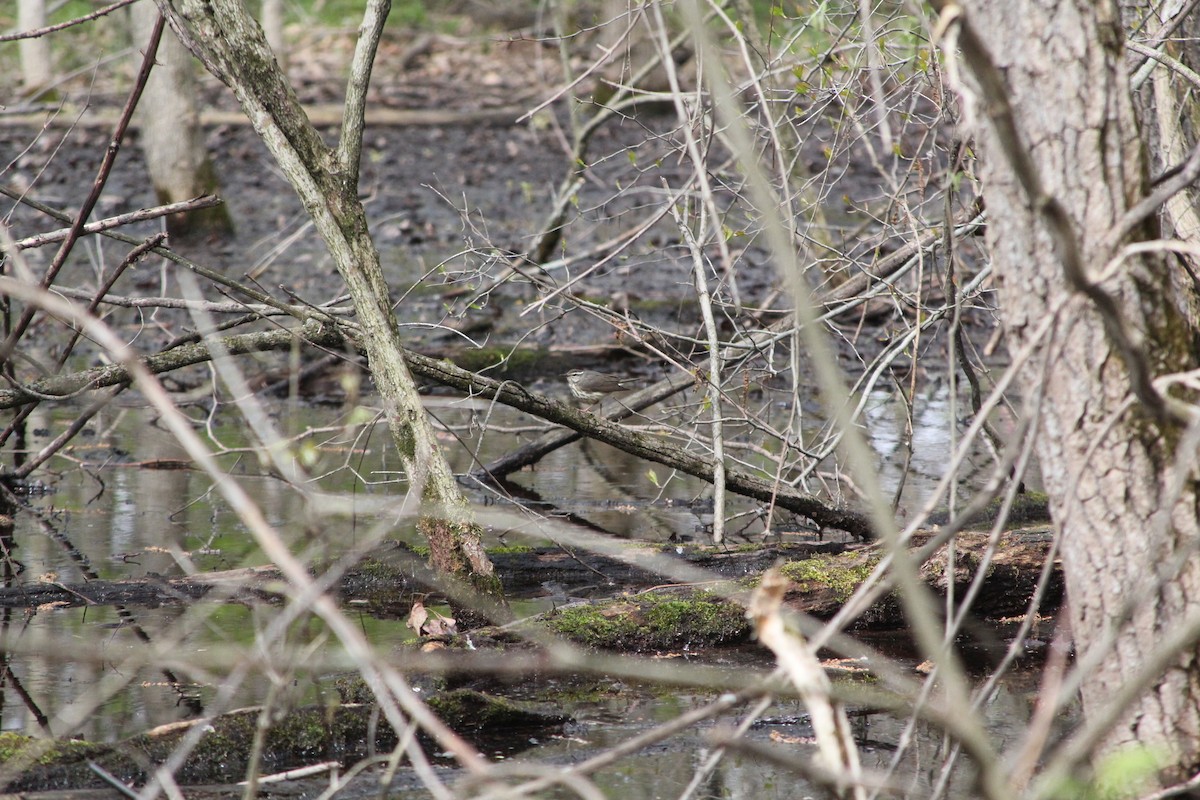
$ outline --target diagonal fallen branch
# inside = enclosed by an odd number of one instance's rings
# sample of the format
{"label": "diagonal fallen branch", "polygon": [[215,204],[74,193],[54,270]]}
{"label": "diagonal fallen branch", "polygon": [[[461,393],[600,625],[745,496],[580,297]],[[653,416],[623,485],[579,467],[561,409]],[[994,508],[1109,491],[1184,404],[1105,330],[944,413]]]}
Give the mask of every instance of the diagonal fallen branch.
{"label": "diagonal fallen branch", "polygon": [[[128,369],[123,364],[111,364],[74,373],[48,377],[16,388],[0,389],[0,409],[9,409],[45,400],[68,399],[85,391],[126,384],[131,380]],[[336,347],[344,345],[345,340],[339,332],[311,320],[298,329],[283,329],[224,337],[219,340],[230,356],[288,349],[297,337],[316,346],[325,347]],[[193,342],[142,358],[142,363],[151,373],[158,375],[211,360],[211,354],[207,345]]]}
{"label": "diagonal fallen branch", "polygon": [[[711,482],[714,468],[712,459],[683,449],[660,436],[638,432],[529,390],[517,383],[485,378],[446,361],[405,350],[403,354],[409,369],[417,375],[474,396],[494,400],[571,430],[554,433],[557,448],[587,435],[636,456]],[[873,536],[868,517],[856,511],[832,507],[794,488],[737,468],[729,468],[726,478],[728,490],[802,515],[823,528],[842,530],[862,539]],[[233,355],[289,349],[297,338],[321,349],[339,350],[349,347],[362,354],[366,351],[351,331],[312,319],[300,327],[221,337],[221,348]],[[129,383],[129,373],[123,365],[117,364],[32,382],[28,386],[0,390],[0,409],[12,408],[48,399],[67,398],[88,390]],[[195,342],[145,357],[142,362],[155,375],[211,360],[207,345]],[[629,404],[645,393],[677,392],[691,384],[673,378],[626,399]]]}

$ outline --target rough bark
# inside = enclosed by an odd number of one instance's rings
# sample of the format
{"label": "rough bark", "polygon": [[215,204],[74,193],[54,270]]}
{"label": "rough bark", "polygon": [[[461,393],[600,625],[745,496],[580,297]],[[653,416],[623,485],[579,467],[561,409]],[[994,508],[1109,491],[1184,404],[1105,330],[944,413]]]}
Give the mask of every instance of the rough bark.
{"label": "rough bark", "polygon": [[[976,93],[988,229],[1005,328],[1013,351],[1037,340],[1044,362],[1024,375],[1029,409],[1041,404],[1039,451],[1052,511],[1059,529],[1072,626],[1080,664],[1097,660],[1083,688],[1084,711],[1093,721],[1114,710],[1109,703],[1134,682],[1168,633],[1194,620],[1200,607],[1200,536],[1193,454],[1183,451],[1184,431],[1177,408],[1143,380],[1190,369],[1198,357],[1193,318],[1194,288],[1172,277],[1174,263],[1154,253],[1128,256],[1110,275],[1104,273],[1122,243],[1109,241],[1123,216],[1148,190],[1143,148],[1132,105],[1118,10],[1113,2],[1027,0],[1019,3],[970,3],[960,30],[963,58],[981,90]],[[1200,761],[1200,667],[1193,643],[1181,649],[1107,732],[1101,753],[1136,744],[1171,760],[1163,779],[1178,779]],[[1158,237],[1156,224],[1135,226],[1126,242]],[[1109,653],[1105,637],[1114,630],[1117,638]]]}
{"label": "rough bark", "polygon": [[436,536],[430,540],[432,562],[454,574],[469,577],[478,585],[495,590],[490,563],[479,541],[480,532],[439,446],[403,357],[399,329],[379,260],[357,192],[366,86],[375,49],[389,6],[386,0],[372,3],[354,59],[341,140],[336,150],[329,148],[309,121],[275,59],[262,31],[238,0],[158,0],[159,6],[182,41],[213,74],[229,86],[309,212],[353,298],[371,370],[395,444],[411,486],[419,492],[430,521],[423,529]]}
{"label": "rough bark", "polygon": [[[154,68],[147,83],[136,117],[140,128],[140,142],[156,197],[161,204],[175,203],[203,195],[220,193],[214,165],[207,155],[199,113],[194,60],[175,35],[166,30],[160,43]],[[172,236],[198,235],[230,232],[232,226],[227,207],[221,205],[199,210],[169,215],[166,228]],[[148,38],[159,13],[153,4],[137,3],[130,8],[130,19],[134,42],[145,42]]]}

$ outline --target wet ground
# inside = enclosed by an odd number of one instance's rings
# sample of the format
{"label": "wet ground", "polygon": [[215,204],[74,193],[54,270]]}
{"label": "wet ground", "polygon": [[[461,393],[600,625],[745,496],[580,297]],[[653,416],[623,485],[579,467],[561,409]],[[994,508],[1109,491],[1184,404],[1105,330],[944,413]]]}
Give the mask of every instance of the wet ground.
{"label": "wet ground", "polygon": [[[690,171],[670,113],[616,119],[596,133],[565,238],[546,271],[551,282],[573,290],[524,316],[540,292],[521,280],[468,303],[447,292],[500,273],[513,255],[528,250],[570,169],[571,111],[560,104],[520,124],[470,118],[479,111],[527,107],[561,80],[554,51],[532,41],[472,50],[443,39],[408,59],[409,39],[385,46],[374,90],[379,107],[402,109],[438,105],[465,115],[459,124],[367,126],[361,189],[404,331],[416,348],[435,352],[502,342],[556,354],[518,375],[527,385],[562,396],[561,361],[582,360],[646,378],[674,367],[643,350],[618,352],[628,341],[617,325],[587,311],[586,301],[630,315],[667,332],[668,350],[686,369],[699,352],[691,257],[668,213],[631,246],[614,255],[613,238],[664,210],[663,180],[677,188]],[[212,496],[210,481],[195,471],[137,468],[139,464],[180,457],[150,414],[133,402],[102,413],[66,456],[38,476],[52,492],[32,502],[46,517],[22,516],[17,558],[26,570],[18,580],[74,581],[241,567],[263,561],[231,511]],[[180,253],[275,294],[321,304],[341,294],[341,283],[299,203],[249,126],[222,122],[208,129],[208,143],[237,227],[234,237],[174,243]],[[11,663],[45,711],[68,713],[79,698],[116,674],[149,634],[156,642],[193,625],[180,647],[199,653],[252,641],[275,617],[277,608],[229,606],[194,621],[177,609],[143,610],[136,628],[110,609],[40,610],[22,623],[31,660]],[[703,539],[712,525],[705,487],[588,443],[558,453],[518,479],[588,531],[659,542]],[[917,507],[945,465],[953,412],[946,383],[935,377],[905,399],[889,387],[869,390],[865,426],[880,458],[888,492],[905,486],[905,507]],[[320,488],[372,500],[398,493],[386,437],[351,426],[334,378],[309,393],[333,405],[281,404],[270,412],[283,431],[316,444]],[[231,408],[207,398],[189,409],[226,449],[222,462],[245,481],[295,549],[328,557],[397,524],[386,506],[313,526],[301,500],[260,467]],[[79,205],[108,141],[104,124],[0,127],[1,182],[28,188],[31,197],[67,210]],[[571,763],[711,698],[613,684],[608,698],[590,697],[568,708],[579,724],[536,754],[543,761]],[[887,199],[858,153],[826,122],[813,120],[805,126],[805,167],[825,167],[834,152],[839,180],[823,190],[835,237],[850,253],[888,226],[862,211]],[[459,436],[472,446],[454,449],[459,472],[538,433],[539,423],[454,399],[430,403],[448,442]],[[154,669],[142,667],[129,692],[107,699],[80,732],[108,739],[191,713]],[[634,797],[678,794],[704,750],[715,723],[603,776],[605,789]],[[753,234],[731,230],[738,294],[744,309],[767,302],[779,282],[775,266]],[[797,786],[751,758],[728,760],[707,787],[715,795],[794,797]],[[94,218],[154,204],[133,134],[126,143]],[[135,345],[151,350],[194,323],[179,314],[114,310],[107,317]],[[335,102],[343,38],[292,68],[307,103]],[[744,394],[766,421],[784,420],[794,404],[789,371],[748,377]],[[859,364],[885,340],[891,312],[841,323],[846,364]],[[87,287],[125,251],[119,246],[88,239],[64,275],[64,285]],[[113,288],[120,295],[178,293],[174,269],[152,259]],[[781,703],[758,735],[765,742],[794,744],[809,734],[800,707]],[[359,621],[377,647],[398,646],[411,637],[400,620],[363,617]],[[0,209],[17,238],[60,225],[7,201]],[[489,545],[543,543],[542,532],[510,523],[489,523]],[[68,424],[74,409],[64,408],[35,417],[31,441],[42,444]],[[12,694],[5,695],[4,729],[37,730],[30,707]],[[757,540],[763,525],[755,507],[735,504],[740,542]],[[1026,716],[1021,699],[1008,696],[994,726],[1019,728]],[[716,196],[734,223],[739,217],[736,187],[723,184]],[[327,631],[311,627],[296,638],[323,655]],[[729,336],[749,315],[725,306],[721,333]],[[242,687],[247,703],[269,691],[271,680],[261,676]],[[103,654],[97,659],[71,661],[71,638]],[[698,416],[702,401],[694,395],[672,412],[689,419]],[[862,738],[873,741],[900,735],[881,721]],[[229,102],[211,82],[206,88],[212,107],[229,111]],[[120,104],[120,91],[93,95],[98,110]],[[810,398],[798,398],[815,429],[824,424]],[[35,270],[48,263],[52,247],[29,253]],[[462,337],[443,327],[482,319]],[[248,367],[268,371],[287,361],[283,356]],[[919,444],[912,460],[897,455],[909,439]],[[728,668],[768,667],[760,656]],[[496,498],[471,487],[482,509]],[[909,403],[916,405],[916,430],[908,429]],[[209,683],[196,690],[210,698],[217,688]],[[573,284],[605,256],[615,256]],[[925,345],[937,361],[939,344]],[[920,747],[936,751],[935,736]]]}
{"label": "wet ground", "polygon": [[[583,184],[570,206],[565,236],[547,268],[549,283],[572,289],[527,317],[517,315],[540,295],[523,281],[475,299],[475,309],[443,297],[448,290],[479,285],[532,245],[572,168],[572,145],[577,126],[596,110],[586,83],[576,100],[558,102],[518,122],[517,118],[562,84],[556,47],[531,39],[506,40],[503,34],[466,44],[443,36],[417,41],[404,35],[384,42],[372,84],[372,110],[432,109],[462,115],[460,124],[367,125],[360,189],[406,334],[415,343],[464,343],[429,326],[447,324],[470,328],[474,342],[489,341],[477,328],[492,325],[490,341],[543,346],[616,343],[620,336],[613,325],[581,310],[574,299],[593,301],[685,338],[700,334],[690,255],[665,205],[665,186],[681,187],[692,170],[673,110],[662,107],[614,117],[590,139]],[[217,241],[175,241],[177,251],[238,278],[246,276],[276,296],[286,289],[309,302],[323,302],[341,293],[340,283],[298,200],[249,125],[224,123],[209,125],[207,141],[237,232]],[[68,211],[78,204],[94,177],[111,129],[111,111],[124,100],[118,85],[103,84],[83,94],[94,107],[76,126],[65,112],[46,130],[11,125],[0,128],[0,153],[20,154],[0,174],[5,184],[30,189],[30,196]],[[848,254],[876,246],[874,210],[890,198],[853,138],[813,108],[811,115],[797,102],[796,133],[803,145],[798,170],[824,170],[838,178],[818,191],[834,243]],[[715,267],[713,294],[751,310],[772,296],[780,276],[753,231],[740,225],[738,187],[716,171],[715,196],[729,234],[735,273]],[[348,36],[315,37],[292,58],[292,77],[317,119],[334,118]],[[93,219],[155,204],[133,130],[127,139]],[[927,123],[915,112],[906,133],[923,160],[940,158],[929,109]],[[59,225],[5,200],[4,213],[17,237]],[[203,84],[206,102],[217,119],[235,115],[236,105],[225,88],[210,78]],[[95,283],[93,272],[119,252],[111,245],[90,252],[90,264],[65,278],[68,284]],[[653,217],[662,217],[638,240],[615,255],[614,238]],[[725,335],[750,322],[746,311],[730,307],[718,314]],[[159,278],[155,263],[139,267],[138,287],[144,294]],[[28,254],[35,267],[49,259],[51,247]],[[708,169],[720,169],[723,158],[716,140]],[[126,232],[143,233],[158,229],[152,222]],[[338,130],[329,124],[322,129],[332,143]],[[128,285],[118,284],[116,293],[134,294]],[[167,269],[165,291],[175,292]]]}

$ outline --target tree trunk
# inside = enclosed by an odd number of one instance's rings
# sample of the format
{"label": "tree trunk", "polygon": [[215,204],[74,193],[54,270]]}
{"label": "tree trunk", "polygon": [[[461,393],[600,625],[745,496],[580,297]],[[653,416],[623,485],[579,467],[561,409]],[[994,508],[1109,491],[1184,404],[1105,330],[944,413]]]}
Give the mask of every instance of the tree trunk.
{"label": "tree trunk", "polygon": [[[994,260],[1002,318],[1012,352],[1034,343],[1042,360],[1024,372],[1028,411],[1040,408],[1039,453],[1053,515],[1060,531],[1071,621],[1079,664],[1094,663],[1083,687],[1084,710],[1093,723],[1107,713],[1162,645],[1166,634],[1180,630],[1200,612],[1200,528],[1193,458],[1180,416],[1147,380],[1191,369],[1198,360],[1193,284],[1172,274],[1176,263],[1157,253],[1129,254],[1111,274],[1106,271],[1124,243],[1159,237],[1154,215],[1120,242],[1110,241],[1119,221],[1149,190],[1143,148],[1132,105],[1118,10],[1112,0],[1024,0],[1015,4],[976,1],[968,5],[964,24],[958,28],[964,61],[975,79],[989,243]],[[1200,762],[1200,664],[1192,641],[1180,647],[1167,668],[1144,683],[1149,688],[1127,704],[1105,738],[1100,754],[1135,745],[1169,760],[1163,780],[1181,779]]]}
{"label": "tree trunk", "polygon": [[[32,94],[47,87],[52,79],[52,65],[49,41],[45,35],[37,38],[29,38],[20,40],[18,49],[21,68],[22,86],[25,92]],[[45,27],[47,23],[46,6],[45,0],[18,0],[17,11],[17,29],[24,31]]]}
{"label": "tree trunk", "polygon": [[[1200,105],[1196,102],[1194,85],[1141,52],[1132,51],[1127,60],[1134,73],[1137,110],[1149,151],[1151,174],[1159,175],[1185,161],[1200,129]],[[1125,30],[1136,31],[1138,40],[1151,43],[1163,39],[1162,51],[1170,58],[1177,59],[1193,72],[1200,68],[1200,49],[1196,44],[1200,35],[1200,15],[1188,12],[1177,29],[1169,26],[1177,20],[1162,17],[1160,5],[1142,0],[1124,0],[1122,7]],[[1176,194],[1165,203],[1160,218],[1163,238],[1175,238],[1195,244],[1200,243],[1200,212],[1196,203],[1198,191],[1193,185]],[[1195,274],[1200,269],[1200,255],[1193,252],[1178,252],[1173,256]],[[1185,270],[1174,270],[1176,278],[1191,281]],[[1147,73],[1142,65],[1148,61],[1153,69]],[[1195,297],[1185,288],[1181,297]],[[1176,13],[1184,13],[1187,9],[1177,8]],[[1200,316],[1194,309],[1190,316]]]}
{"label": "tree trunk", "polygon": [[[137,111],[141,146],[157,200],[161,205],[183,201],[205,194],[218,194],[219,186],[214,167],[207,154],[199,114],[194,59],[171,31],[165,30],[156,57],[156,64],[150,75]],[[174,237],[230,232],[232,225],[227,206],[222,205],[170,215],[167,220],[167,230]],[[131,29],[136,46],[140,49],[148,39],[159,14],[154,4],[136,3],[130,9]],[[140,64],[141,55],[138,51],[135,55]]]}
{"label": "tree trunk", "polygon": [[480,540],[480,531],[439,446],[405,362],[399,330],[379,260],[357,192],[366,86],[375,49],[389,5],[385,0],[371,2],[353,64],[341,141],[336,149],[329,148],[312,125],[275,60],[260,26],[248,15],[240,0],[158,0],[159,6],[182,41],[210,71],[229,86],[307,208],[353,298],[372,375],[383,404],[390,429],[412,491],[418,493],[424,507],[418,529],[429,538],[432,564],[445,574],[466,578],[478,587],[496,593],[499,586]]}

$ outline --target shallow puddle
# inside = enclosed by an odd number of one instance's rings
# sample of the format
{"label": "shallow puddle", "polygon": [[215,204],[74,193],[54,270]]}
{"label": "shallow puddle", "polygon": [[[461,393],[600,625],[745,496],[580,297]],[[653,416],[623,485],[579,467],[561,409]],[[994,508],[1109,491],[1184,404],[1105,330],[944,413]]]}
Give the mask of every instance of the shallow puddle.
{"label": "shallow puddle", "polygon": [[[68,730],[85,738],[109,742],[197,714],[260,703],[269,691],[284,691],[293,705],[321,702],[330,691],[322,676],[355,668],[324,624],[308,616],[289,624],[280,644],[267,646],[262,658],[302,659],[300,669],[248,669],[234,684],[222,678],[234,663],[261,648],[262,634],[280,621],[283,603],[202,603],[126,609],[99,606],[5,610],[2,624],[9,642],[0,729],[35,734]],[[260,566],[268,561],[243,525],[145,407],[114,407],[101,413],[71,448],[40,472],[44,490],[27,498],[38,514],[17,514],[7,585],[42,582],[78,587],[90,581],[168,577]],[[335,407],[285,404],[271,421],[311,479],[293,487],[256,456],[241,418],[230,406],[210,420],[200,406],[187,409],[221,452],[220,463],[247,489],[293,553],[308,563],[328,563],[350,551],[393,539],[422,544],[400,511],[403,485],[386,431],[364,425],[346,427],[347,413]],[[711,535],[711,501],[706,484],[586,440],[561,449],[511,480],[538,498],[537,511],[593,533],[649,542],[704,541]],[[711,695],[632,687],[616,682],[609,698],[569,703],[562,708],[577,720],[562,737],[541,741],[520,759],[573,762],[711,699]],[[903,475],[902,507],[914,509],[927,498],[944,466],[950,436],[945,391],[921,401],[913,458],[903,462],[904,412],[886,392],[870,396],[868,406],[869,438],[879,454],[884,491],[895,492]],[[605,793],[640,797],[673,796],[688,784],[710,745],[706,734],[733,726],[739,718],[732,713],[623,761],[596,776]],[[527,416],[466,401],[432,397],[428,403],[446,437],[468,445],[451,448],[456,472],[468,472],[540,432]],[[706,780],[703,795],[795,798],[807,791],[793,775],[743,754],[730,752]],[[805,711],[795,703],[778,703],[749,737],[767,747],[786,747],[793,757],[806,751]],[[487,529],[488,546],[553,545],[555,536],[527,514],[528,524],[499,522]],[[413,638],[403,619],[375,619],[349,608],[347,612],[378,650],[386,652]],[[862,739],[882,763],[901,731],[887,717],[860,717]],[[761,540],[764,526],[751,503],[733,498],[730,543]],[[990,705],[990,725],[1020,729],[1027,713],[1019,697]],[[32,420],[33,447],[55,435],[71,412],[62,408]],[[464,484],[482,510],[506,505],[495,491],[469,481]],[[517,615],[536,613],[561,600],[549,586],[545,598],[526,601]],[[770,668],[762,653],[756,652],[730,670]],[[915,750],[935,750],[942,742],[934,736]],[[801,526],[791,535],[812,538]]]}

